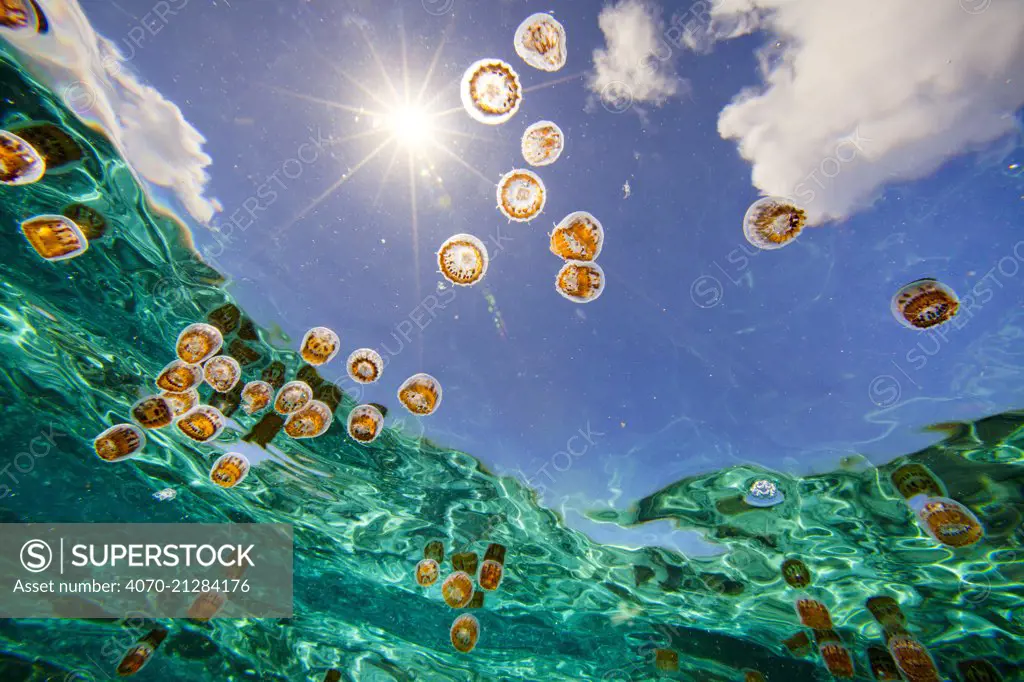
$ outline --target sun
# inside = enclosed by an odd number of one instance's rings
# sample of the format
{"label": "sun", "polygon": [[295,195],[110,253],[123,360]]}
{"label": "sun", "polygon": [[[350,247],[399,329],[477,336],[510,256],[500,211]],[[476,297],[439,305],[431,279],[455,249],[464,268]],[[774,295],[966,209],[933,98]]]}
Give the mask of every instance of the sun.
{"label": "sun", "polygon": [[397,143],[411,151],[422,151],[436,142],[436,131],[434,121],[435,115],[421,106],[414,104],[406,104],[395,107],[385,115],[384,126]]}

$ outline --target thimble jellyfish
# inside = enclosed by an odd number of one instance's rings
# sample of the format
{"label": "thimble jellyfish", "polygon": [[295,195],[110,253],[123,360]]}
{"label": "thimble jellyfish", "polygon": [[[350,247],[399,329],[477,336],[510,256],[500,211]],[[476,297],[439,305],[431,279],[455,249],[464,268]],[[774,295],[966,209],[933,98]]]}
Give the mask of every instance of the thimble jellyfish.
{"label": "thimble jellyfish", "polygon": [[541,213],[546,202],[546,190],[541,178],[531,171],[523,169],[515,169],[505,174],[499,181],[496,192],[498,207],[502,214],[511,221],[520,222],[528,222]]}
{"label": "thimble jellyfish", "polygon": [[143,430],[133,424],[123,423],[109,428],[93,440],[94,451],[99,458],[107,462],[118,462],[135,456],[145,447],[146,439]]}
{"label": "thimble jellyfish", "polygon": [[794,655],[800,657],[807,656],[811,651],[811,642],[806,632],[802,631],[787,639],[783,642],[787,649]]}
{"label": "thimble jellyfish", "polygon": [[969,659],[958,663],[957,667],[964,682],[1002,682],[1003,678],[996,668],[989,662],[983,659]]}
{"label": "thimble jellyfish", "polygon": [[604,237],[603,225],[590,213],[583,211],[578,211],[568,215],[559,222],[550,236],[550,251],[557,256],[568,261],[594,261],[602,250]]}
{"label": "thimble jellyfish", "polygon": [[891,312],[898,322],[905,327],[922,330],[939,326],[949,321],[959,312],[959,299],[955,292],[947,286],[931,278],[924,278],[910,283],[901,288],[893,297],[891,303]]}
{"label": "thimble jellyfish", "polygon": [[797,599],[795,606],[797,614],[802,624],[815,630],[832,630],[832,621],[827,607],[819,601],[807,598]]}
{"label": "thimble jellyfish", "polygon": [[868,662],[873,678],[880,682],[901,682],[903,678],[900,674],[896,664],[888,650],[877,646],[872,646],[867,649]]}
{"label": "thimble jellyfish", "polygon": [[199,622],[206,622],[215,616],[223,607],[227,600],[226,595],[218,591],[207,591],[199,594],[190,606],[188,612],[188,616],[191,620]]}
{"label": "thimble jellyfish", "polygon": [[679,657],[677,651],[665,649],[655,649],[655,666],[657,670],[668,672],[677,672],[679,669]]}
{"label": "thimble jellyfish", "polygon": [[108,226],[106,218],[97,210],[82,203],[73,203],[63,209],[62,214],[76,224],[89,241],[95,240],[104,236]]}
{"label": "thimble jellyfish", "polygon": [[[0,130],[0,184],[16,186],[30,184],[37,182],[44,176],[46,168],[44,159],[31,144],[16,134],[6,131]],[[0,3],[0,17],[4,16],[2,7]]]}
{"label": "thimble jellyfish", "polygon": [[229,356],[221,355],[213,358],[206,362],[203,368],[204,379],[216,392],[225,393],[231,390],[239,382],[241,375],[241,368],[237,360]]}
{"label": "thimble jellyfish", "polygon": [[885,596],[877,596],[869,598],[866,602],[866,606],[878,623],[886,629],[901,628],[906,625],[906,618],[895,599]]}
{"label": "thimble jellyfish", "polygon": [[786,199],[775,197],[765,197],[754,202],[745,214],[743,222],[743,231],[748,242],[760,249],[767,250],[778,249],[790,243],[797,238],[805,226],[807,218],[805,211]]}
{"label": "thimble jellyfish", "polygon": [[176,425],[183,434],[192,440],[198,442],[208,442],[220,435],[224,428],[224,417],[220,411],[210,405],[200,405],[178,419]]}
{"label": "thimble jellyfish", "polygon": [[892,482],[902,496],[908,500],[919,495],[925,495],[929,497],[945,497],[946,492],[941,482],[926,466],[916,463],[908,463],[894,470],[891,475]]}
{"label": "thimble jellyfish", "polygon": [[306,405],[313,400],[313,392],[309,385],[301,381],[293,381],[282,386],[278,393],[274,404],[274,408],[277,413],[283,415],[289,415],[294,413]]}
{"label": "thimble jellyfish", "polygon": [[904,677],[910,682],[941,682],[941,678],[933,660],[925,647],[908,635],[897,635],[889,640],[888,646],[890,654]]}
{"label": "thimble jellyfish", "polygon": [[188,364],[201,364],[218,353],[223,345],[223,337],[220,331],[214,326],[204,323],[195,323],[186,327],[180,334],[176,343],[176,352],[179,359]]}
{"label": "thimble jellyfish", "polygon": [[753,670],[746,670],[744,678],[745,682],[766,682],[764,676],[761,672]]}
{"label": "thimble jellyfish", "polygon": [[948,498],[926,498],[914,507],[921,525],[935,541],[950,547],[957,548],[967,547],[976,543],[984,537],[984,530],[975,515],[960,503]]}
{"label": "thimble jellyfish", "polygon": [[564,134],[557,124],[550,121],[540,121],[529,126],[524,133],[521,142],[521,148],[523,156],[527,163],[536,168],[553,164],[560,156],[564,148]]}
{"label": "thimble jellyfish", "polygon": [[479,624],[476,618],[470,614],[464,614],[455,619],[450,631],[450,637],[452,644],[456,650],[462,653],[468,653],[472,651],[477,643],[479,635]]}
{"label": "thimble jellyfish", "polygon": [[484,277],[489,263],[488,252],[483,242],[474,236],[467,234],[457,234],[447,239],[440,248],[437,254],[440,272],[446,279],[456,285],[463,286],[469,286],[478,282]]}
{"label": "thimble jellyfish", "polygon": [[203,367],[197,364],[189,364],[179,359],[173,361],[162,369],[155,382],[157,387],[164,391],[178,393],[190,390],[198,386],[203,380]]}
{"label": "thimble jellyfish", "polygon": [[775,506],[782,503],[785,499],[784,495],[774,482],[766,479],[761,479],[753,482],[750,486],[744,500],[750,506],[765,508]]}
{"label": "thimble jellyfish", "polygon": [[173,392],[165,391],[160,394],[171,406],[175,418],[182,416],[200,403],[200,397],[197,389],[191,389],[181,392]]}
{"label": "thimble jellyfish", "polygon": [[522,99],[522,90],[518,75],[510,65],[499,59],[483,59],[472,64],[463,75],[460,88],[462,104],[469,115],[476,121],[490,125],[497,125],[508,121],[519,109]]}
{"label": "thimble jellyfish", "polygon": [[440,383],[429,374],[421,373],[412,376],[403,382],[398,391],[398,399],[407,410],[416,415],[425,416],[434,413],[438,408],[442,399],[442,389]]}
{"label": "thimble jellyfish", "polygon": [[168,401],[160,396],[149,396],[138,401],[131,407],[131,414],[136,423],[147,429],[157,429],[165,427],[171,424],[174,418],[173,409]]}
{"label": "thimble jellyfish", "polygon": [[456,571],[447,577],[442,585],[442,595],[446,603],[452,608],[462,608],[466,606],[472,597],[473,591],[473,585],[471,577],[465,572],[461,571]]}
{"label": "thimble jellyfish", "polygon": [[350,412],[347,423],[347,429],[350,436],[355,440],[361,443],[368,444],[374,442],[382,431],[384,418],[378,409],[371,405],[361,405],[356,407]]}
{"label": "thimble jellyfish", "polygon": [[59,261],[74,258],[86,252],[88,248],[88,240],[76,224],[64,216],[47,214],[38,216],[25,221],[21,225],[22,232],[35,251],[43,258],[49,261]]}
{"label": "thimble jellyfish", "polygon": [[368,384],[376,382],[381,376],[384,368],[383,359],[374,349],[364,348],[353,352],[347,359],[347,366],[349,377],[354,381],[361,384]]}
{"label": "thimble jellyfish", "polygon": [[781,569],[782,576],[787,584],[792,587],[799,589],[807,588],[811,581],[811,576],[809,571],[805,564],[799,559],[791,558],[783,562]]}
{"label": "thimble jellyfish", "polygon": [[242,482],[248,475],[250,468],[250,463],[244,455],[239,453],[226,453],[218,458],[210,469],[210,481],[223,488],[233,488]]}
{"label": "thimble jellyfish", "polygon": [[605,287],[605,278],[603,270],[596,262],[568,261],[562,266],[556,277],[556,289],[561,296],[575,303],[588,303],[594,301],[602,295]]}
{"label": "thimble jellyfish", "polygon": [[514,43],[516,52],[529,66],[543,71],[552,72],[560,70],[566,64],[566,33],[564,27],[549,14],[538,13],[530,16],[522,22],[515,32]]}
{"label": "thimble jellyfish", "polygon": [[423,587],[429,587],[435,583],[439,576],[440,569],[438,561],[432,558],[425,558],[417,564],[415,574],[416,580],[419,585]]}
{"label": "thimble jellyfish", "polygon": [[135,643],[123,656],[116,669],[117,674],[122,677],[132,676],[139,672],[149,661],[168,634],[167,630],[158,628],[151,631]]}
{"label": "thimble jellyfish", "polygon": [[315,327],[306,332],[301,343],[301,356],[309,365],[320,366],[327,363],[336,356],[340,348],[340,339],[336,333],[327,327]]}
{"label": "thimble jellyfish", "polygon": [[245,412],[250,415],[260,412],[268,407],[273,396],[273,387],[268,383],[261,380],[248,382],[243,388],[241,396],[242,405]]}
{"label": "thimble jellyfish", "polygon": [[837,634],[830,630],[815,632],[818,640],[818,650],[828,670],[834,677],[842,679],[853,679],[855,670],[852,657],[848,649],[842,645],[841,641]]}
{"label": "thimble jellyfish", "polygon": [[319,400],[311,400],[310,402],[293,413],[288,418],[284,427],[286,434],[295,439],[307,439],[321,436],[328,430],[333,421],[333,414],[329,407]]}
{"label": "thimble jellyfish", "polygon": [[480,567],[480,573],[478,577],[478,583],[482,590],[492,591],[496,590],[500,585],[503,575],[503,567],[505,552],[505,546],[493,542],[488,548],[485,554],[485,558]]}

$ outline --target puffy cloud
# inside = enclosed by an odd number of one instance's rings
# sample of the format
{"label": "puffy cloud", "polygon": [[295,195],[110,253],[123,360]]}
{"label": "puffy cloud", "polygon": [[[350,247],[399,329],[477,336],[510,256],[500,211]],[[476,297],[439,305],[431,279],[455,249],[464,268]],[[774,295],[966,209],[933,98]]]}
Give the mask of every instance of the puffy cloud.
{"label": "puffy cloud", "polygon": [[766,194],[789,196],[806,205],[812,222],[839,220],[870,204],[888,183],[925,177],[952,157],[986,145],[1018,129],[1014,113],[1024,105],[1024,4],[1018,0],[965,0],[955,1],[873,0],[715,0],[707,28],[721,40],[760,28],[773,35],[760,54],[764,86],[742,92],[720,114],[719,131],[723,138],[738,140],[741,155],[752,163],[752,183]]}
{"label": "puffy cloud", "polygon": [[5,31],[4,36],[24,55],[27,67],[65,100],[66,104],[82,117],[96,123],[104,130],[135,172],[150,183],[170,189],[194,218],[205,223],[222,207],[218,201],[205,195],[209,176],[206,169],[213,161],[202,149],[205,139],[184,117],[180,109],[155,89],[143,83],[127,66],[135,51],[127,58],[113,43],[95,32],[76,0],[49,0],[42,4],[50,24],[49,33],[41,35]]}

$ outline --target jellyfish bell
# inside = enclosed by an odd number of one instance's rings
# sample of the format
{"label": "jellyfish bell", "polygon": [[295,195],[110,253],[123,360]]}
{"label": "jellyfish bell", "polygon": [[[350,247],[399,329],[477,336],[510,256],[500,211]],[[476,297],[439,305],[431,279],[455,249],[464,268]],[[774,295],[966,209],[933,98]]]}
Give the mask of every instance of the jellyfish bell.
{"label": "jellyfish bell", "polygon": [[0,0],[0,26],[13,30],[25,30],[38,31],[41,23],[34,3],[30,0]]}
{"label": "jellyfish bell", "polygon": [[548,166],[558,160],[564,148],[565,139],[564,134],[556,123],[549,121],[540,121],[529,126],[524,132],[521,142],[521,150],[524,158],[529,165],[536,167]]}
{"label": "jellyfish bell", "polygon": [[328,430],[333,421],[333,413],[327,405],[320,401],[314,399],[290,415],[285,423],[284,429],[287,435],[295,439],[306,439],[319,437]]}
{"label": "jellyfish bell", "polygon": [[605,288],[605,276],[602,268],[595,262],[573,261],[567,261],[559,271],[556,277],[556,289],[561,296],[575,303],[588,303],[597,299],[602,295]]}
{"label": "jellyfish bell", "polygon": [[796,656],[803,657],[808,655],[811,651],[811,645],[810,640],[806,632],[802,631],[787,639],[783,642],[787,649]]}
{"label": "jellyfish bell", "polygon": [[550,236],[550,252],[566,261],[594,261],[598,256],[603,248],[604,232],[602,224],[591,213],[584,211],[578,211],[568,215],[557,224]]}
{"label": "jellyfish bell", "polygon": [[32,184],[42,179],[46,171],[45,160],[31,144],[19,136],[8,131],[0,130],[0,184],[14,186]]}
{"label": "jellyfish bell", "polygon": [[250,471],[250,464],[246,456],[240,453],[226,453],[218,458],[211,468],[209,476],[211,482],[225,489],[233,488],[244,481]]}
{"label": "jellyfish bell", "polygon": [[897,635],[889,640],[888,646],[890,654],[905,678],[913,682],[940,682],[941,678],[933,660],[925,647],[908,635]]}
{"label": "jellyfish bell", "polygon": [[518,110],[522,101],[522,89],[518,75],[510,65],[500,59],[483,59],[472,64],[463,75],[460,88],[463,107],[474,120],[489,125],[498,125],[506,122],[512,118]]}
{"label": "jellyfish bell", "polygon": [[489,560],[484,560],[480,568],[480,573],[478,579],[478,583],[483,590],[490,591],[497,590],[502,580],[503,574],[503,565],[497,561]]}
{"label": "jellyfish bell", "polygon": [[455,619],[450,631],[450,637],[453,647],[458,651],[462,653],[468,653],[472,651],[476,645],[479,637],[479,624],[476,618],[470,614],[464,614]]}
{"label": "jellyfish bell", "polygon": [[131,414],[134,421],[145,429],[158,429],[170,425],[174,419],[174,410],[166,398],[155,394],[139,400],[131,407]]}
{"label": "jellyfish bell", "polygon": [[496,192],[498,208],[503,215],[511,221],[520,222],[529,222],[543,211],[546,201],[546,189],[540,177],[531,171],[524,169],[514,169],[503,176],[499,181]]}
{"label": "jellyfish bell", "polygon": [[88,250],[88,240],[76,224],[64,216],[46,214],[31,218],[21,223],[22,233],[38,255],[48,261],[54,262],[71,259],[80,256]]}
{"label": "jellyfish bell", "polygon": [[473,583],[471,578],[466,572],[460,571],[456,571],[447,577],[442,585],[442,595],[445,602],[452,608],[462,608],[466,606],[472,597],[473,591]]}
{"label": "jellyfish bell", "polygon": [[349,377],[358,384],[371,384],[380,379],[384,368],[383,358],[374,349],[364,348],[355,351],[349,355],[346,364]]}
{"label": "jellyfish bell", "polygon": [[849,650],[840,643],[833,641],[826,641],[819,644],[819,652],[828,670],[834,677],[842,679],[853,679],[855,672],[853,660]]}
{"label": "jellyfish bell", "polygon": [[984,537],[984,530],[976,516],[964,506],[954,500],[947,498],[927,498],[915,511],[922,527],[935,541],[947,546],[955,548],[967,547],[976,543]]}
{"label": "jellyfish bell", "polygon": [[[123,656],[116,669],[117,674],[122,677],[131,676],[143,669],[169,633],[164,629],[158,628],[151,631],[135,643]],[[4,0],[0,0],[1,5]]]}
{"label": "jellyfish bell", "polygon": [[524,20],[516,30],[514,38],[514,46],[517,54],[530,66],[539,70],[550,72],[558,71],[565,65],[567,57],[566,42],[566,32],[563,26],[549,14],[537,13]]}
{"label": "jellyfish bell", "polygon": [[489,263],[488,252],[484,243],[474,236],[467,234],[457,234],[447,239],[440,248],[437,254],[440,272],[449,282],[459,286],[470,286],[480,281],[486,273]]}
{"label": "jellyfish bell", "polygon": [[176,393],[185,392],[198,386],[203,380],[203,368],[197,364],[189,364],[177,358],[162,369],[155,382],[156,386],[164,391]]}
{"label": "jellyfish bell", "polygon": [[282,386],[278,392],[274,404],[274,410],[283,417],[294,413],[306,405],[313,400],[313,392],[309,385],[302,381],[292,381]]}
{"label": "jellyfish bell", "polygon": [[180,333],[176,342],[176,352],[180,360],[188,364],[202,364],[220,351],[223,345],[223,337],[221,332],[214,326],[204,323],[195,323],[188,326]]}
{"label": "jellyfish bell", "polygon": [[956,316],[959,310],[959,298],[951,288],[934,279],[926,278],[909,283],[896,292],[891,301],[891,312],[899,323],[908,328],[922,330],[933,328],[944,324]]}
{"label": "jellyfish bell", "polygon": [[146,444],[146,437],[143,430],[134,424],[122,423],[109,428],[95,438],[93,444],[96,455],[102,460],[109,463],[119,462],[133,457],[140,453]]}
{"label": "jellyfish bell", "polygon": [[415,415],[426,416],[434,413],[440,406],[442,399],[442,390],[440,382],[429,374],[420,373],[406,379],[401,385],[397,393],[398,399],[407,410]]}
{"label": "jellyfish bell", "polygon": [[754,202],[748,209],[743,219],[743,232],[749,243],[762,250],[772,250],[781,248],[795,240],[805,227],[807,219],[806,212],[788,199],[777,197],[764,197]]}
{"label": "jellyfish bell", "polygon": [[825,604],[816,600],[808,598],[802,598],[797,600],[795,604],[796,612],[802,624],[815,630],[826,631],[832,629],[832,623],[829,611]]}
{"label": "jellyfish bell", "polygon": [[766,479],[760,479],[753,482],[750,486],[744,500],[749,506],[764,508],[776,506],[784,502],[785,496],[775,483]]}
{"label": "jellyfish bell", "polygon": [[438,580],[440,569],[438,562],[431,558],[425,558],[416,565],[415,575],[417,583],[423,587],[430,587]]}
{"label": "jellyfish bell", "polygon": [[249,382],[243,387],[241,398],[243,409],[248,415],[252,415],[262,411],[268,407],[274,395],[274,389],[268,382],[259,380]]}
{"label": "jellyfish bell", "polygon": [[806,565],[800,559],[791,558],[783,562],[781,569],[782,576],[787,584],[791,587],[802,589],[808,587],[811,581],[811,575]]}
{"label": "jellyfish bell", "polygon": [[347,429],[350,436],[359,443],[368,444],[374,442],[380,434],[383,428],[384,418],[378,409],[371,405],[361,405],[356,407],[350,412],[347,422]]}
{"label": "jellyfish bell", "polygon": [[209,359],[202,368],[205,382],[218,392],[225,393],[231,390],[239,382],[241,375],[241,368],[237,360],[229,356],[222,355]]}
{"label": "jellyfish bell", "polygon": [[907,500],[923,494],[928,497],[946,497],[946,491],[940,480],[924,465],[917,463],[909,463],[895,469],[890,477],[894,485],[902,496]]}
{"label": "jellyfish bell", "polygon": [[340,350],[340,339],[334,331],[326,327],[315,327],[306,332],[301,343],[301,356],[309,365],[318,366],[325,364],[334,358]]}
{"label": "jellyfish bell", "polygon": [[222,609],[228,599],[225,594],[215,590],[201,592],[193,601],[188,611],[188,615],[189,619],[199,622],[205,622],[211,619]]}
{"label": "jellyfish bell", "polygon": [[175,418],[182,416],[199,404],[200,398],[198,391],[195,389],[190,389],[180,392],[175,392],[165,391],[160,394],[171,406]]}
{"label": "jellyfish bell", "polygon": [[176,423],[177,428],[187,437],[196,442],[208,442],[218,437],[225,427],[225,418],[219,410],[209,405],[199,405],[178,419]]}

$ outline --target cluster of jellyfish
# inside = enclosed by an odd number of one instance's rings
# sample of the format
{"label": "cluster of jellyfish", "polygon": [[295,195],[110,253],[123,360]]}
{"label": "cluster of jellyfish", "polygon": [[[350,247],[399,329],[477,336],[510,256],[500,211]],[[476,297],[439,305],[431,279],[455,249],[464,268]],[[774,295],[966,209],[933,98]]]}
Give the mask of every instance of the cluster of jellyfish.
{"label": "cluster of jellyfish", "polygon": [[[482,609],[484,602],[484,592],[497,590],[503,579],[506,548],[502,544],[492,543],[488,546],[478,571],[478,555],[474,552],[454,553],[451,558],[453,570],[443,581],[441,589],[442,597],[447,605],[453,609]],[[422,559],[415,567],[415,578],[418,585],[428,589],[439,579],[444,557],[444,547],[440,541],[432,541],[425,546]],[[450,629],[450,638],[453,648],[462,653],[469,653],[474,649],[479,639],[480,629],[477,619],[470,613],[457,616]],[[473,585],[476,578],[476,589]]]}
{"label": "cluster of jellyfish", "polygon": [[[584,303],[596,300],[604,290],[605,275],[595,260],[602,246],[604,235],[601,223],[589,213],[577,212],[565,217],[550,235],[550,250],[565,261],[555,278],[556,291],[571,302]],[[474,63],[466,70],[461,83],[461,97],[464,108],[475,121],[490,125],[498,125],[509,121],[519,109],[523,95],[519,76],[510,64],[498,59],[483,59]],[[548,72],[559,71],[566,64],[566,35],[564,27],[549,14],[539,13],[530,16],[521,23],[513,36],[516,53],[531,67]],[[509,221],[530,222],[542,212],[547,200],[546,187],[537,173],[524,167],[507,172],[497,183],[496,196],[498,209]],[[443,244],[438,254],[440,270],[445,278],[457,285],[470,285],[480,280],[486,271],[488,260],[486,249],[482,242],[471,235],[460,234],[452,237]],[[523,159],[532,167],[545,167],[556,162],[565,148],[565,134],[555,122],[543,120],[528,126],[520,140]]]}

